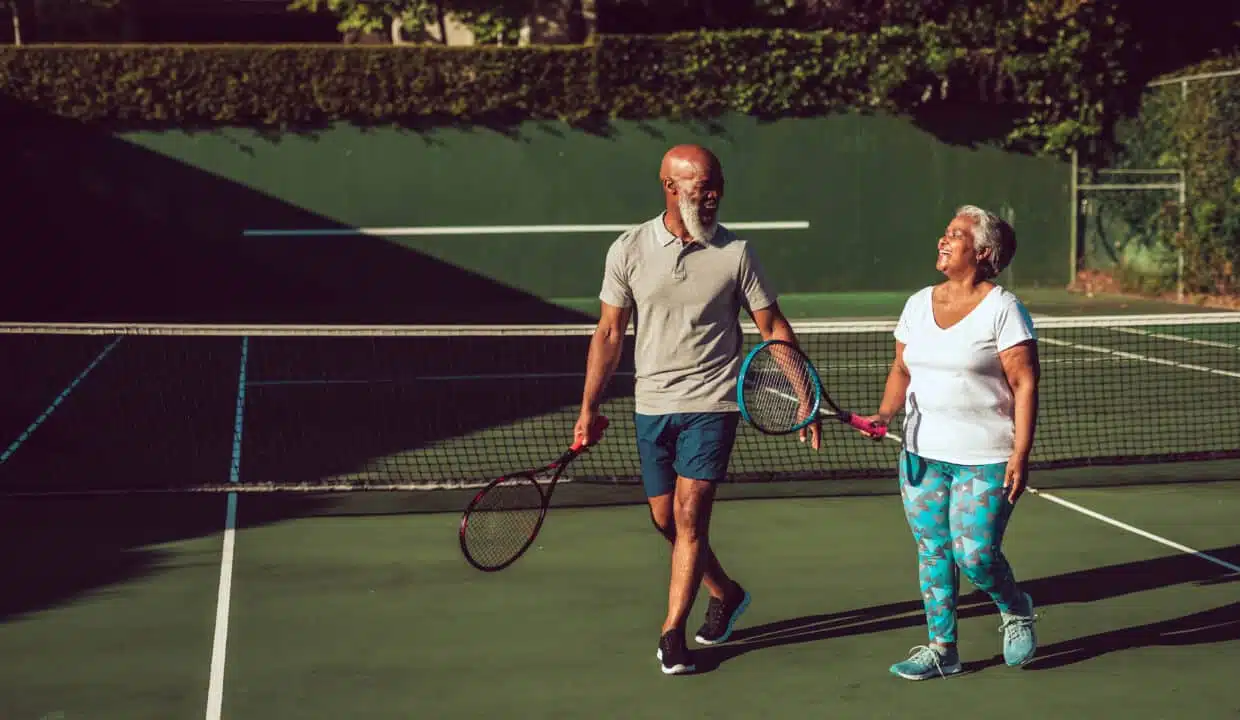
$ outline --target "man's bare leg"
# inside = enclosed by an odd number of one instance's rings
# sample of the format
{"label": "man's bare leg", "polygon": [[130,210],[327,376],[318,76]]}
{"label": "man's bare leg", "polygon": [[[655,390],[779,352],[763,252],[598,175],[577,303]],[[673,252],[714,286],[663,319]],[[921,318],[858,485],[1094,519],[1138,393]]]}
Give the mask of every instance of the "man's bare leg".
{"label": "man's bare leg", "polygon": [[673,512],[676,535],[672,550],[668,613],[663,626],[664,633],[674,629],[683,630],[706,568],[706,550],[709,546],[709,525],[716,485],[710,482],[678,478],[673,500]]}
{"label": "man's bare leg", "polygon": [[[705,555],[702,582],[707,588],[711,596],[720,600],[730,599],[739,590],[739,586],[727,575],[707,541],[704,551]],[[652,521],[658,531],[674,546],[677,535],[674,512],[674,492],[666,495],[648,498]]]}

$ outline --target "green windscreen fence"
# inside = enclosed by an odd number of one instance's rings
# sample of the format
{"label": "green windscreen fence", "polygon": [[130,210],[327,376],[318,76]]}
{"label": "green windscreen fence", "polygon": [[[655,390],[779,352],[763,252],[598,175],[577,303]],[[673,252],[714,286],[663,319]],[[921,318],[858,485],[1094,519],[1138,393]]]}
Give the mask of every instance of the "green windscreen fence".
{"label": "green windscreen fence", "polygon": [[144,188],[153,209],[176,207],[182,221],[229,215],[248,254],[273,258],[291,273],[314,273],[313,281],[348,268],[350,250],[375,254],[372,245],[399,248],[541,298],[596,297],[607,247],[626,228],[658,215],[664,205],[657,176],[660,158],[674,143],[702,143],[720,155],[728,179],[721,219],[755,244],[764,266],[781,293],[906,291],[936,280],[934,244],[959,205],[976,204],[1009,218],[1018,229],[1020,249],[1003,282],[1019,287],[1064,286],[1068,281],[1070,171],[1066,163],[945,141],[903,119],[842,113],[828,117],[764,122],[745,117],[727,117],[707,125],[667,121],[615,122],[609,135],[590,134],[554,123],[527,123],[506,134],[475,127],[422,132],[342,126],[310,135],[287,134],[273,140],[242,130],[225,129],[208,134],[136,133],[123,137],[133,148],[171,159],[317,218],[312,221],[256,203],[224,206],[226,195],[197,192],[192,202],[158,177],[109,168],[110,177]]}

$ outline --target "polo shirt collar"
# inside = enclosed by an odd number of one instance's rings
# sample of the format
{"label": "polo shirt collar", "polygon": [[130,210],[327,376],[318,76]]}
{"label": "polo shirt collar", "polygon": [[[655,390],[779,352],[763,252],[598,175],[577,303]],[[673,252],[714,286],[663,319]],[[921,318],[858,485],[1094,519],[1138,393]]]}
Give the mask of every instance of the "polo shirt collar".
{"label": "polo shirt collar", "polygon": [[666,219],[666,210],[658,216],[656,226],[656,234],[659,241],[662,246],[666,247],[676,242],[680,239],[668,230],[665,223]]}
{"label": "polo shirt collar", "polygon": [[[662,247],[667,247],[675,243],[679,243],[680,239],[670,232],[665,225],[666,211],[662,211],[657,219],[656,235]],[[710,242],[702,243],[695,240],[690,240],[686,245],[704,248],[710,245]],[[715,230],[718,234],[719,229]]]}

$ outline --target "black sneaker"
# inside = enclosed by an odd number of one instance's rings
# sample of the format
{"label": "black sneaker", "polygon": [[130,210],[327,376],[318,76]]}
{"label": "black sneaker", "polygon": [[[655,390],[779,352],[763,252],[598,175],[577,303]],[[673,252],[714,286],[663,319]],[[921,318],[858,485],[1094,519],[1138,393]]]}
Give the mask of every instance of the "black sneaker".
{"label": "black sneaker", "polygon": [[731,602],[727,602],[711,597],[708,605],[705,622],[698,630],[695,639],[699,644],[712,645],[726,642],[731,636],[735,623],[750,603],[751,597],[749,593],[737,583],[736,587],[739,592]]}
{"label": "black sneaker", "polygon": [[682,630],[673,629],[662,635],[659,642],[659,646],[656,657],[660,660],[662,673],[670,675],[687,673],[695,670],[691,655],[687,647]]}

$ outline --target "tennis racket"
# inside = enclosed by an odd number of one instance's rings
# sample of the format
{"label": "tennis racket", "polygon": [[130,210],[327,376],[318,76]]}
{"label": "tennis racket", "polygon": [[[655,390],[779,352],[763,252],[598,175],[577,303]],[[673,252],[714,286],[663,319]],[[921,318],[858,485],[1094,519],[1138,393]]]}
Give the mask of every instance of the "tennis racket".
{"label": "tennis racket", "polygon": [[[479,571],[492,572],[504,569],[521,557],[534,541],[542,526],[555,488],[564,470],[587,447],[578,439],[569,449],[548,465],[507,474],[493,480],[475,495],[464,511],[459,530],[460,546],[466,560]],[[610,424],[606,417],[599,416],[595,428],[601,433]],[[545,488],[538,480],[550,476]]]}
{"label": "tennis racket", "polygon": [[817,370],[807,356],[797,346],[782,340],[767,340],[754,347],[743,360],[738,387],[738,403],[742,418],[764,434],[779,435],[795,432],[806,427],[819,417],[832,418],[879,437],[886,435],[886,427],[868,422],[859,415],[840,409],[825,390]]}

